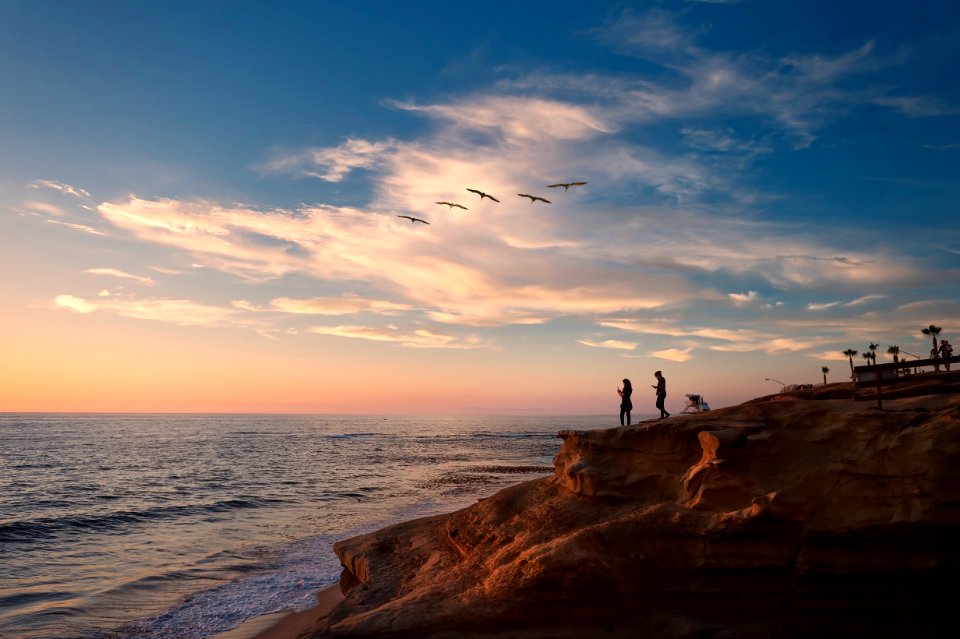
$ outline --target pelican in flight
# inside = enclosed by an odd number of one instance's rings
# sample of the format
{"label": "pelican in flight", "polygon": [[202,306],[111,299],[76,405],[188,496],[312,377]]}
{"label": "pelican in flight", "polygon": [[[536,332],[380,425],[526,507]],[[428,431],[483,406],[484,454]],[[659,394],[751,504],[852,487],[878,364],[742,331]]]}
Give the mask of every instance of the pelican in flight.
{"label": "pelican in flight", "polygon": [[560,183],[548,185],[548,188],[563,187],[566,191],[572,186],[580,186],[585,185],[589,182],[583,181],[579,182]]}
{"label": "pelican in flight", "polygon": [[397,217],[409,219],[410,220],[412,224],[418,222],[429,225],[430,223],[422,219],[406,215],[397,215]]}
{"label": "pelican in flight", "polygon": [[445,201],[439,201],[435,204],[443,205],[447,205],[451,209],[455,207],[465,210],[468,210],[468,208],[459,204]]}
{"label": "pelican in flight", "polygon": [[483,198],[488,198],[494,201],[499,203],[500,201],[496,198],[477,189],[467,188],[467,191],[475,193],[479,195],[482,201]]}
{"label": "pelican in flight", "polygon": [[530,199],[531,203],[533,203],[537,201],[541,201],[545,203],[550,204],[551,202],[544,198],[537,196],[526,194],[518,193],[517,195],[521,197],[525,197]]}

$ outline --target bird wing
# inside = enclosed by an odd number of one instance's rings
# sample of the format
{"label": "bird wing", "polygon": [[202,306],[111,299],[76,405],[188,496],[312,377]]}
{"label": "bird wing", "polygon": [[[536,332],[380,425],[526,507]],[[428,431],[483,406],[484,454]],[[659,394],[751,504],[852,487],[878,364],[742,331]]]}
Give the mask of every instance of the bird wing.
{"label": "bird wing", "polygon": [[539,200],[545,203],[551,203],[550,201],[544,198],[537,196],[533,199]]}
{"label": "bird wing", "polygon": [[419,222],[429,225],[430,223],[422,219],[417,218],[413,218],[413,220]]}
{"label": "bird wing", "polygon": [[454,206],[464,210],[469,210],[468,208],[462,205],[456,204],[452,204],[452,206]]}
{"label": "bird wing", "polygon": [[501,201],[494,197],[493,196],[487,195],[487,197],[495,202],[499,202]]}
{"label": "bird wing", "polygon": [[518,193],[517,195],[521,197],[524,197],[532,199],[531,200],[532,202],[535,198],[535,196],[527,194]]}
{"label": "bird wing", "polygon": [[441,201],[437,201],[436,204],[440,205],[444,205],[453,206],[453,204],[449,202]]}
{"label": "bird wing", "polygon": [[571,181],[570,186],[582,185],[585,185],[589,182],[584,181],[582,182],[572,182]]}
{"label": "bird wing", "polygon": [[547,185],[549,189],[550,188],[561,187],[561,186],[566,187],[570,186],[567,184],[562,183],[559,183],[555,184]]}
{"label": "bird wing", "polygon": [[413,222],[414,218],[410,216],[404,215],[397,215],[397,217],[402,218],[409,219]]}
{"label": "bird wing", "polygon": [[466,188],[467,191],[472,192],[481,196],[481,198],[482,198],[484,194],[480,191],[476,189],[468,188]]}

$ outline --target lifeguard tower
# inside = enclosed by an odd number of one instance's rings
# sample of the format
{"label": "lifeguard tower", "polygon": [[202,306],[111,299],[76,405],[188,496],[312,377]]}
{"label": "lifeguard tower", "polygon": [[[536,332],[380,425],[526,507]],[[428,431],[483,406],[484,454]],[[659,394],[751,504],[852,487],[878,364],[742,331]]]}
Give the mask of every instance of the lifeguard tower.
{"label": "lifeguard tower", "polygon": [[710,409],[709,405],[700,394],[686,394],[686,405],[680,413],[681,414],[697,414],[709,411]]}

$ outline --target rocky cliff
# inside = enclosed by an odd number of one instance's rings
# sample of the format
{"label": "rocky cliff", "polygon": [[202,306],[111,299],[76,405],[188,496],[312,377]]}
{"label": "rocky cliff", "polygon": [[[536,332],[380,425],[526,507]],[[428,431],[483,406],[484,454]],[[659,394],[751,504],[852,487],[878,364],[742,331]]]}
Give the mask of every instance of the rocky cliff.
{"label": "rocky cliff", "polygon": [[340,583],[344,596],[305,637],[673,637],[960,636],[952,613],[951,580],[958,566],[957,535],[960,530],[960,395],[951,387],[927,395],[922,381],[880,410],[849,400],[849,385],[834,384],[809,391],[767,397],[735,407],[606,430],[561,432],[554,476],[513,486],[458,512],[407,522],[336,544],[344,570]]}

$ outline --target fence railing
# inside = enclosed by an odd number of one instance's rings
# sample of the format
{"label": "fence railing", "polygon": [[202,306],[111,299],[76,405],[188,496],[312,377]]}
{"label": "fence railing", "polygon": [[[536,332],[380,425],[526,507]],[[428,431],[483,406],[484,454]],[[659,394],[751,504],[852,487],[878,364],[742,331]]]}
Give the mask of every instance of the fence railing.
{"label": "fence railing", "polygon": [[[882,408],[882,386],[889,383],[899,381],[909,377],[914,374],[932,375],[949,372],[948,365],[951,371],[960,370],[960,356],[954,356],[950,358],[932,358],[920,360],[904,360],[882,364],[857,366],[853,368],[854,388],[853,399],[859,401],[873,398],[872,396],[862,397],[857,390],[863,388],[875,388],[878,408]],[[925,368],[933,369],[929,371],[917,372]]]}

